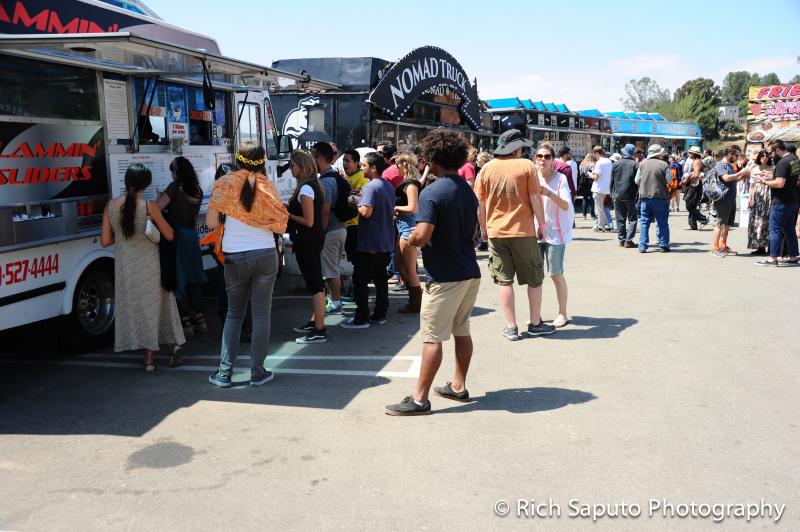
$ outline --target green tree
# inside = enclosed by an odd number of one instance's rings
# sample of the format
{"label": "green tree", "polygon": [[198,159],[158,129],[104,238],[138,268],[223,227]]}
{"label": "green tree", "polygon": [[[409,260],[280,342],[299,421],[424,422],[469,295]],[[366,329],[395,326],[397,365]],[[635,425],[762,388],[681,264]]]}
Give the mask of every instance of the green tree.
{"label": "green tree", "polygon": [[713,98],[710,98],[707,93],[701,90],[695,90],[674,103],[674,116],[673,120],[687,121],[697,123],[701,128],[704,138],[708,140],[713,140],[719,137],[719,123],[718,112],[719,102]]}
{"label": "green tree", "polygon": [[800,84],[800,74],[797,74],[789,80],[788,84]]}
{"label": "green tree", "polygon": [[696,79],[687,81],[679,88],[675,91],[673,100],[676,102],[685,98],[692,92],[696,92],[700,93],[713,102],[717,107],[720,103],[720,88],[715,84],[713,80],[705,78],[698,78]]}
{"label": "green tree", "polygon": [[724,105],[736,105],[743,100],[748,98],[748,91],[751,84],[751,73],[744,71],[738,71],[736,72],[729,72],[724,79],[721,92],[721,100]]}
{"label": "green tree", "polygon": [[626,98],[622,98],[621,102],[625,110],[631,111],[652,112],[656,112],[656,106],[670,99],[670,94],[668,89],[662,89],[656,81],[652,80],[648,77],[644,77],[638,80],[630,80],[625,86]]}
{"label": "green tree", "polygon": [[776,85],[781,84],[780,80],[776,73],[768,73],[760,78],[760,85]]}

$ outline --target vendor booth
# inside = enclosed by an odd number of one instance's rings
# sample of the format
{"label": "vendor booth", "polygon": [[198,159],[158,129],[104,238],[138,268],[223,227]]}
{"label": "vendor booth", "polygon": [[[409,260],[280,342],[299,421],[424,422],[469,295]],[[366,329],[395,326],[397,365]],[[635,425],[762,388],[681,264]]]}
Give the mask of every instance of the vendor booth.
{"label": "vendor booth", "polygon": [[631,143],[644,152],[646,152],[649,145],[658,144],[665,148],[668,153],[686,152],[692,145],[702,145],[702,136],[700,128],[697,124],[691,123],[667,121],[664,117],[657,113],[609,112],[604,114],[609,118],[613,137],[612,151],[619,151],[626,144]]}

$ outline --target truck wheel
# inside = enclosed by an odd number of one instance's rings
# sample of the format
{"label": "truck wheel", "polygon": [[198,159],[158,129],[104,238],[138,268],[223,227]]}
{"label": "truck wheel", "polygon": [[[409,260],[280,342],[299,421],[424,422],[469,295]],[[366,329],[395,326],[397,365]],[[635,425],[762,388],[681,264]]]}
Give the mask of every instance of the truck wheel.
{"label": "truck wheel", "polygon": [[73,298],[72,312],[68,315],[62,317],[60,338],[62,348],[71,352],[83,352],[106,346],[113,342],[114,336],[115,301],[114,294],[114,276],[112,263],[108,261],[94,263],[84,271],[77,284]]}

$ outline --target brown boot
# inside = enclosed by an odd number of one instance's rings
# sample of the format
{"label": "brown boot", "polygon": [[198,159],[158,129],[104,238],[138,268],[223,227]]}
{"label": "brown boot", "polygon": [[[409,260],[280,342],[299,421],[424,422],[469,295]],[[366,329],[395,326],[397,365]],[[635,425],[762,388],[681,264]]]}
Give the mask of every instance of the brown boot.
{"label": "brown boot", "polygon": [[420,286],[415,287],[409,287],[409,296],[407,304],[398,311],[401,313],[405,313],[412,314],[419,313],[421,308],[422,290]]}

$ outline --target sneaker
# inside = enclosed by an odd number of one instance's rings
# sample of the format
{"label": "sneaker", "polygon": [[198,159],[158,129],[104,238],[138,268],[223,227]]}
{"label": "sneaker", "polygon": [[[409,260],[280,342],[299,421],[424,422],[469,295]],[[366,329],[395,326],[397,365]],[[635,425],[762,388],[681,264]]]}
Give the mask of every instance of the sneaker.
{"label": "sneaker", "polygon": [[519,335],[517,327],[505,327],[501,332],[502,336],[506,338],[507,340],[512,341],[516,341],[520,339],[520,335]]}
{"label": "sneaker", "polygon": [[770,258],[765,258],[767,259],[760,260],[753,263],[757,266],[778,266],[780,261],[774,260]]}
{"label": "sneaker", "polygon": [[639,253],[647,253],[647,247],[643,247],[639,246],[638,249]]}
{"label": "sneaker", "polygon": [[721,248],[720,251],[727,255],[733,256],[738,255],[738,253],[730,248],[728,247],[724,247],[726,248]]}
{"label": "sneaker", "polygon": [[343,294],[341,297],[341,301],[343,302],[347,302],[351,303],[354,302],[354,294]]}
{"label": "sneaker", "polygon": [[636,248],[637,246],[637,245],[630,241],[628,241],[624,243],[624,248]]}
{"label": "sneaker", "polygon": [[339,324],[341,328],[350,329],[365,329],[370,327],[370,324],[367,322],[359,322],[354,317],[346,320]]}
{"label": "sneaker", "polygon": [[663,253],[670,253],[671,251],[672,250],[668,247],[659,247],[660,252]]}
{"label": "sneaker", "polygon": [[718,249],[714,248],[711,252],[712,256],[720,258],[724,258],[726,255],[724,252]]}
{"label": "sneaker", "polygon": [[407,292],[408,288],[404,283],[400,282],[395,285],[390,288],[389,287],[389,292]]}
{"label": "sneaker", "polygon": [[295,339],[296,344],[310,344],[325,343],[327,340],[327,331],[325,327],[321,329],[314,329],[302,337]]}
{"label": "sneaker", "polygon": [[469,392],[465,389],[459,392],[454,391],[451,386],[451,382],[447,382],[445,386],[441,387],[434,387],[434,392],[438,395],[445,398],[451,399],[456,401],[465,402],[469,401]]}
{"label": "sneaker", "polygon": [[218,371],[209,376],[208,382],[216,386],[223,388],[231,388],[231,375],[224,375]]}
{"label": "sneaker", "polygon": [[554,326],[547,324],[541,321],[538,325],[528,324],[526,333],[525,333],[527,337],[532,338],[547,335],[553,334],[556,330]]}
{"label": "sneaker", "polygon": [[786,267],[794,267],[798,266],[799,263],[797,259],[792,260],[786,259],[784,260],[780,260],[778,263],[779,266]]}
{"label": "sneaker", "polygon": [[326,314],[333,315],[335,315],[342,314],[343,310],[343,306],[341,302],[339,305],[333,305],[332,303],[328,303],[326,306],[325,310]]}
{"label": "sneaker", "polygon": [[256,376],[251,376],[250,383],[250,387],[257,387],[267,383],[274,379],[274,374],[270,371],[265,371],[261,374]]}
{"label": "sneaker", "polygon": [[370,319],[370,323],[376,325],[384,325],[388,322],[386,318],[379,318],[371,317]]}
{"label": "sneaker", "polygon": [[404,416],[427,415],[431,414],[431,405],[429,401],[427,401],[422,405],[417,405],[411,396],[407,396],[399,403],[385,406],[385,414],[393,416]]}
{"label": "sneaker", "polygon": [[294,327],[292,330],[294,332],[300,334],[312,332],[314,331],[315,325],[314,321],[310,321],[305,324],[301,326]]}
{"label": "sneaker", "polygon": [[619,247],[625,247],[625,242],[624,240],[620,240],[619,243]]}

